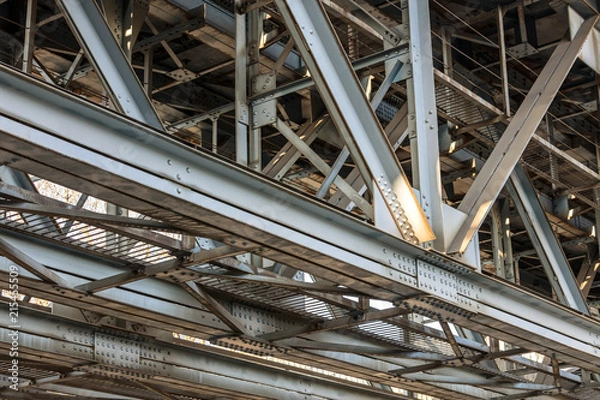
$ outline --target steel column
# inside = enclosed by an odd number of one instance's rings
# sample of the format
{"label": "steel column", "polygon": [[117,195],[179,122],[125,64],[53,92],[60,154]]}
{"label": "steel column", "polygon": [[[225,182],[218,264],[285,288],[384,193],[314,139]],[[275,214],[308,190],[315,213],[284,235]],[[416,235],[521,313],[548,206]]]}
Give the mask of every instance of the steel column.
{"label": "steel column", "polygon": [[247,74],[248,60],[247,37],[247,15],[241,11],[243,1],[236,0],[234,5],[235,9],[235,103],[235,147],[236,161],[243,165],[248,165],[249,128],[250,120],[250,113],[247,102]]}
{"label": "steel column", "polygon": [[25,32],[23,50],[22,70],[27,73],[31,73],[32,66],[35,46],[34,44],[35,40],[37,7],[37,0],[27,0],[27,8],[25,22]]}
{"label": "steel column", "polygon": [[511,117],[510,98],[507,64],[506,49],[504,26],[504,10],[503,6],[499,4],[497,7],[497,19],[499,48],[500,66],[502,85],[504,112],[507,117]]}
{"label": "steel column", "polygon": [[439,154],[437,110],[435,99],[435,91],[429,6],[429,2],[420,0],[408,0],[408,6],[410,41],[410,55],[412,76],[407,81],[409,116],[409,133],[413,171],[413,183],[419,191],[419,202],[428,222],[432,227],[435,238],[435,242],[425,244],[426,247],[433,247],[441,251],[445,250],[444,219],[442,208],[442,199],[441,178]]}

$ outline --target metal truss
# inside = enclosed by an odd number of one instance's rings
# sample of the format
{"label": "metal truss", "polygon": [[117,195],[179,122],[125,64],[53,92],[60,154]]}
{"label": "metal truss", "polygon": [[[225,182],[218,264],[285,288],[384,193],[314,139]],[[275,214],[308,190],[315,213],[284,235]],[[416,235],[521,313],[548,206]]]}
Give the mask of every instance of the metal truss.
{"label": "metal truss", "polygon": [[597,8],[585,1],[468,2],[464,1],[266,0],[207,1],[127,0],[8,0],[0,3],[0,38],[6,38],[0,53],[0,304],[0,399],[65,399],[189,400],[228,399],[594,399],[600,388],[600,339],[597,223],[600,219]]}

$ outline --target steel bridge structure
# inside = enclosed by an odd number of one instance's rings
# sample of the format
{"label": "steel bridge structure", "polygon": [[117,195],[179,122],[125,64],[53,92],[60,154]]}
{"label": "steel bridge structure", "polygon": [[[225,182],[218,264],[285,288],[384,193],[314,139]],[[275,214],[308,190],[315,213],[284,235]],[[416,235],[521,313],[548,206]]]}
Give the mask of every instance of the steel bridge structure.
{"label": "steel bridge structure", "polygon": [[412,399],[435,400],[600,399],[600,148],[600,1],[585,0],[0,0],[0,388],[0,400],[38,400]]}

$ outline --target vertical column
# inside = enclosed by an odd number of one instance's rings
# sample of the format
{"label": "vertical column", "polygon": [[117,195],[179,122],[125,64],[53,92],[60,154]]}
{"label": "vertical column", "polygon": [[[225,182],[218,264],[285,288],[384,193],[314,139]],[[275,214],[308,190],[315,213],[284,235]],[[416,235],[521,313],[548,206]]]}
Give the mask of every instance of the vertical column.
{"label": "vertical column", "polygon": [[504,256],[503,277],[512,282],[516,282],[516,264],[513,257],[513,253],[510,228],[510,218],[509,214],[510,208],[510,200],[506,198],[499,200],[500,216],[500,224],[502,235],[501,235],[503,244]]}
{"label": "vertical column", "polygon": [[491,217],[492,224],[491,233],[493,258],[495,270],[496,275],[504,278],[504,249],[503,247],[504,243],[502,239],[502,226],[501,219],[502,219],[500,211],[498,204],[495,204],[492,208],[490,213]]}
{"label": "vertical column", "polygon": [[148,49],[144,51],[144,66],[143,85],[145,92],[151,100],[152,95],[153,81],[153,56],[154,52],[153,47],[149,47]]}
{"label": "vertical column", "polygon": [[121,46],[127,58],[131,60],[133,44],[133,15],[134,11],[133,6],[133,0],[127,0],[123,2],[122,17],[122,25]]}
{"label": "vertical column", "polygon": [[236,122],[235,131],[235,141],[236,161],[243,165],[248,165],[248,137],[249,113],[247,102],[247,66],[248,62],[247,39],[247,31],[246,14],[242,11],[243,2],[239,0],[235,0],[235,43],[236,47],[235,52],[235,115]]}
{"label": "vertical column", "polygon": [[504,27],[504,8],[499,4],[497,8],[497,23],[499,47],[500,69],[502,83],[503,103],[505,113],[508,118],[511,114],[510,105],[510,98],[508,82],[507,62]]}
{"label": "vertical column", "polygon": [[[264,13],[259,9],[255,9],[247,13],[248,27],[248,35],[247,39],[248,51],[248,67],[247,69],[248,77],[253,81],[252,90],[256,89],[254,85],[254,79],[260,75],[260,50],[262,43]],[[248,152],[248,166],[253,169],[257,170],[261,170],[261,138],[262,128],[253,123],[252,128],[249,133]]]}
{"label": "vertical column", "polygon": [[33,62],[36,19],[37,0],[28,0],[27,5],[26,17],[25,26],[24,49],[23,54],[23,61],[22,70],[27,73],[31,73],[31,67]]}
{"label": "vertical column", "polygon": [[438,127],[433,70],[432,47],[430,28],[429,6],[427,1],[417,0],[408,0],[408,17],[410,37],[410,55],[412,71],[412,76],[407,80],[409,112],[409,134],[411,149],[413,176],[413,184],[420,192],[419,201],[428,221],[431,226],[436,237],[434,242],[425,243],[424,247],[433,247],[439,250],[445,249],[443,223],[441,181],[438,146]]}
{"label": "vertical column", "polygon": [[442,28],[442,52],[444,67],[444,73],[452,79],[454,71],[453,64],[452,49],[451,40],[451,36],[446,28]]}
{"label": "vertical column", "polygon": [[218,123],[219,115],[212,115],[210,116],[211,124],[211,149],[213,153],[217,154],[218,150]]}

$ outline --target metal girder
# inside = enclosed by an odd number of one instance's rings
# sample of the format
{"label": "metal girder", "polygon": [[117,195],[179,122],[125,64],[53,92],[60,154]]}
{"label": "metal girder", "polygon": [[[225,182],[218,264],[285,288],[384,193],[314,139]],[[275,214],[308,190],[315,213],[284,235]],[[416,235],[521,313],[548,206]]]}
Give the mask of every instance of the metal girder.
{"label": "metal girder", "polygon": [[575,61],[583,45],[593,28],[596,18],[590,18],[581,27],[572,41],[563,41],[557,46],[550,59],[544,67],[519,109],[511,119],[509,125],[496,145],[467,193],[463,199],[458,209],[465,213],[467,217],[447,250],[450,253],[463,253],[467,246],[479,228],[518,161]]}
{"label": "metal girder", "polygon": [[[248,166],[249,127],[251,115],[247,100],[248,90],[247,86],[248,74],[248,61],[249,57],[248,42],[247,16],[235,11],[235,49],[234,51],[235,69],[235,150],[236,162]],[[234,7],[239,7],[241,1],[236,1]]]}
{"label": "metal girder", "polygon": [[[74,34],[85,51],[87,57],[108,92],[113,103],[121,112],[128,116],[143,122],[157,129],[163,130],[162,123],[149,99],[144,91],[120,45],[116,41],[98,7],[94,1],[60,0],[57,3],[61,9]],[[127,157],[131,154],[124,153],[122,157]],[[124,149],[130,152],[134,149]]]}
{"label": "metal girder", "polygon": [[[269,163],[262,171],[265,174],[280,180],[294,164],[300,156],[300,151],[289,141]],[[326,116],[317,119],[312,122],[307,122],[298,130],[297,135],[309,146],[319,135],[325,135],[335,128],[331,120]],[[394,80],[402,65],[401,60],[391,60],[395,62],[392,72],[382,83],[376,95],[371,102],[371,106],[376,109]],[[354,169],[349,175],[352,182],[352,187],[361,197],[366,189],[365,186],[360,184],[361,179],[358,171]],[[343,200],[350,204],[354,204],[349,197],[345,196],[345,192],[340,190],[332,198],[330,203],[338,205],[341,208],[348,209],[348,203],[343,206],[338,204]],[[336,168],[334,165],[322,185],[321,189],[326,189],[330,185],[326,185],[328,179],[334,179],[337,174],[333,174]],[[345,161],[349,154],[346,146],[337,159]],[[396,118],[385,128],[386,134],[394,129],[390,127],[395,127],[397,119]],[[312,79],[306,82],[312,84]],[[318,192],[316,197],[321,197]]]}
{"label": "metal girder", "polygon": [[27,5],[25,27],[25,33],[23,49],[22,70],[27,73],[31,73],[34,53],[34,43],[36,27],[37,4],[37,0],[27,0]]}
{"label": "metal girder", "polygon": [[78,69],[80,64],[84,57],[85,53],[82,48],[77,54],[66,73],[58,78],[60,85],[64,87],[68,87]]}
{"label": "metal girder", "polygon": [[[535,351],[552,346],[563,361],[576,364],[598,363],[599,348],[596,343],[597,322],[542,298],[480,274],[468,273],[467,267],[441,255],[410,245],[330,208],[300,196],[256,175],[204,153],[199,153],[133,121],[122,118],[110,111],[77,99],[43,83],[11,70],[0,69],[0,84],[13,101],[0,104],[1,120],[0,153],[10,164],[57,181],[75,183],[91,194],[160,219],[199,235],[210,236],[241,248],[262,247],[261,255],[382,299],[401,301],[405,306],[426,314],[433,312],[449,318],[456,318],[458,324],[493,335]],[[124,163],[114,157],[114,145],[136,148],[138,156]],[[456,279],[456,291],[434,286],[424,274],[418,281],[419,271],[441,279]],[[82,130],[99,139],[95,149],[90,149],[80,134]],[[429,296],[401,300],[404,296],[420,294]],[[64,120],[74,121],[65,126]]]}
{"label": "metal girder", "polygon": [[[273,90],[249,97],[251,107],[255,107],[266,102],[295,92],[304,89],[312,87],[314,83],[311,77],[297,79],[290,83],[284,84]],[[357,70],[373,66],[387,60],[400,59],[404,59],[408,53],[408,47],[405,43],[398,46],[384,50],[360,59],[352,63],[352,67]],[[235,110],[235,102],[234,102],[209,111],[209,112],[186,118],[178,122],[173,123],[167,126],[167,131],[175,131],[173,130],[188,128],[208,119],[213,115],[219,115],[230,112]]]}
{"label": "metal girder", "polygon": [[[396,81],[398,73],[399,73],[403,65],[399,60],[392,61],[393,65],[383,81],[381,83],[377,91],[371,100],[370,104],[373,110],[377,110],[392,84]],[[350,154],[347,146],[344,146],[332,166],[330,171],[325,177],[315,197],[321,198],[325,197],[325,193],[329,190],[330,185],[336,180],[340,171],[341,170]],[[353,190],[352,186],[348,186]],[[355,202],[356,205],[361,204]]]}
{"label": "metal girder", "polygon": [[381,12],[375,7],[362,0],[357,1],[353,0],[326,0],[322,3],[334,11],[351,20],[362,28],[369,31],[370,34],[376,35],[383,40],[392,44],[398,44],[404,37],[401,31],[394,26],[395,21],[387,16],[386,14]]}
{"label": "metal girder", "polygon": [[[241,282],[252,282],[258,284],[277,287],[284,287],[301,291],[310,292],[339,293],[349,295],[358,295],[358,293],[350,289],[344,287],[313,283],[304,282],[291,279],[275,274],[268,270],[262,270],[258,271],[258,275],[253,274],[231,275],[209,269],[195,269],[194,272],[203,275],[212,275],[217,276],[223,279],[233,280]],[[262,275],[268,273],[270,275]]]}
{"label": "metal girder", "polygon": [[445,335],[451,346],[456,356],[459,360],[463,360],[464,356],[461,349],[456,340],[454,334],[453,334],[449,324],[445,321],[441,321],[440,324],[443,330]]}
{"label": "metal girder", "polygon": [[[300,151],[289,140],[263,169],[262,173],[277,180],[281,180],[285,175],[294,165],[301,155]],[[313,121],[307,121],[301,126],[295,134],[308,146],[317,138],[322,130],[328,130],[331,123],[328,117],[324,116]]]}
{"label": "metal girder", "polygon": [[577,282],[578,286],[581,291],[584,298],[587,298],[592,285],[600,267],[600,263],[598,259],[598,253],[595,249],[591,251],[588,246],[588,254],[581,267],[577,277]]}
{"label": "metal girder", "polygon": [[122,286],[126,284],[150,277],[156,274],[165,272],[177,268],[181,263],[177,260],[169,260],[152,266],[147,268],[131,266],[132,269],[128,271],[92,281],[88,283],[77,286],[76,289],[88,293],[94,293],[114,287],[118,286]]}
{"label": "metal girder", "polygon": [[27,214],[58,216],[69,218],[61,228],[53,221],[48,219],[46,224],[50,224],[55,229],[59,229],[64,235],[68,234],[75,220],[85,222],[108,231],[126,236],[131,239],[140,240],[153,245],[164,248],[176,254],[185,254],[181,241],[150,231],[153,229],[174,232],[178,232],[182,230],[155,220],[140,219],[96,213],[81,209],[87,198],[85,194],[81,195],[75,208],[70,205],[44,196],[37,193],[0,182],[0,194],[13,200],[27,202],[18,204],[12,203],[0,204],[0,210],[11,210]]}
{"label": "metal girder", "polygon": [[[198,314],[191,314],[188,307],[194,306],[179,296],[173,296],[174,292],[164,285],[156,286],[157,282],[147,281],[145,286],[130,285],[122,292],[141,291],[149,295],[134,297],[115,296],[116,289],[96,301],[104,307],[109,307],[117,311],[107,313],[132,322],[135,328],[131,332],[135,334],[141,333],[155,337],[170,337],[173,330],[177,332],[182,329],[179,324],[172,325],[174,319],[189,318],[190,325],[186,328],[186,332],[193,332],[204,331],[208,326],[217,329],[223,329],[223,324],[215,322],[215,318],[206,313]],[[370,368],[377,367],[382,368],[382,361],[376,361],[368,365],[358,360],[354,360],[347,356],[337,364],[335,360],[321,359],[317,360],[311,355],[302,362],[302,355],[296,352],[286,357],[292,361],[318,366],[323,364],[341,368],[342,373],[348,374],[351,370],[363,376],[371,376]],[[76,319],[72,314],[64,312],[64,307],[60,303],[65,303],[65,298],[60,299],[55,293],[49,296],[43,286],[37,286],[35,290],[30,287],[29,276],[22,274],[20,278],[20,283],[25,294],[33,292],[42,297],[54,301],[53,314],[66,317],[72,320]],[[245,318],[250,316],[252,322],[247,322],[257,328],[257,319],[264,319],[271,324],[280,323],[281,314],[269,315],[263,310],[242,305],[241,307],[234,304],[232,310],[243,313]],[[72,264],[69,268],[70,272],[80,275],[81,265],[86,265],[86,273],[95,273],[95,266],[84,259],[72,259],[68,257],[57,257],[45,251],[42,246],[41,251],[46,256],[58,262],[62,268],[67,268],[67,264]],[[347,336],[332,332],[328,332],[329,340],[334,343],[347,343],[347,350],[352,342],[356,347],[355,351],[371,345],[372,341],[361,341],[352,335]],[[176,312],[165,314],[164,306],[153,300],[154,293],[160,293],[166,300],[176,304]],[[84,297],[84,299],[76,300],[73,304],[88,310],[90,297]],[[462,341],[461,345],[485,351],[485,347],[478,346],[474,343]],[[40,251],[21,242],[19,246],[36,254]],[[168,330],[167,334],[160,334],[149,328],[156,326]],[[116,323],[108,324],[108,320],[102,326],[114,326],[120,329],[125,329],[123,325]],[[383,372],[393,366],[394,362],[391,358]],[[429,356],[419,355],[417,359],[427,359],[435,356],[435,354]],[[142,318],[132,318],[134,308]],[[397,356],[387,346],[389,358]],[[265,343],[260,342],[257,349],[264,349]],[[217,337],[223,337],[223,332],[212,334]],[[431,393],[430,389],[425,390],[421,386],[418,390]],[[410,355],[401,354],[402,358],[410,358]],[[103,313],[102,308],[95,308],[98,312]],[[231,343],[235,346],[240,344],[240,341]],[[157,313],[161,316],[154,320]],[[153,317],[143,317],[149,314]],[[400,351],[405,350],[400,346]]]}
{"label": "metal girder", "polygon": [[352,353],[357,353],[375,355],[382,355],[397,358],[404,358],[414,360],[447,360],[449,357],[436,353],[432,353],[411,351],[407,351],[394,346],[372,345],[361,345],[354,343],[346,343],[328,342],[316,340],[300,338],[281,339],[278,344],[289,346],[293,348],[312,350],[320,350],[333,352]]}
{"label": "metal girder", "polygon": [[[171,225],[160,222],[161,221],[133,218],[116,215],[102,214],[86,210],[70,208],[66,204],[62,207],[56,207],[58,202],[51,205],[42,205],[26,203],[20,203],[0,204],[0,209],[22,213],[26,213],[60,217],[65,218],[74,219],[91,223],[108,224],[134,228],[151,229],[167,231],[179,231],[180,229],[176,228]],[[23,191],[17,191],[16,188],[11,188],[7,185],[0,183],[0,194],[19,193],[23,193]],[[40,195],[36,200],[45,197]]]}
{"label": "metal girder", "polygon": [[335,36],[322,5],[314,0],[292,1],[274,0],[309,70],[335,124],[364,178],[374,180],[399,231],[405,239],[416,243],[429,241],[434,238],[433,232],[395,155],[385,137],[384,132],[366,98],[362,88]]}
{"label": "metal girder", "polygon": [[[211,354],[210,349],[183,347],[163,341],[148,339],[122,338],[117,331],[98,332],[95,327],[47,315],[41,316],[23,309],[20,315],[21,325],[28,328],[19,331],[19,350],[24,353],[28,350],[40,351],[48,355],[62,354],[70,357],[72,365],[81,365],[74,369],[118,379],[134,379],[148,384],[171,382],[175,379],[180,380],[179,386],[196,392],[203,387],[224,389],[229,393],[246,394],[272,398],[298,400],[305,399],[307,395],[315,399],[338,398],[357,399],[398,399],[394,394],[347,381],[333,381],[326,379],[299,375],[293,372],[269,367],[256,363],[229,359],[217,354]],[[117,356],[127,354],[129,362],[118,360],[116,365],[106,361],[113,354]],[[0,342],[11,343],[8,329],[0,328]],[[8,314],[4,313],[0,318],[4,327]],[[83,338],[93,338],[86,346]],[[118,344],[117,350],[111,347],[114,343]],[[63,339],[62,332],[70,332]],[[145,351],[139,351],[143,344]]]}
{"label": "metal girder", "polygon": [[[293,358],[295,356],[303,357],[297,353],[290,354],[286,357],[292,361],[304,363],[318,366],[323,364],[330,365],[332,369],[338,363],[334,360],[339,360],[342,364],[340,365],[342,373],[349,374],[353,373],[349,371],[354,371],[354,373],[358,373],[362,376],[371,376],[373,368],[382,373],[392,368],[397,367],[396,361],[394,361],[396,356],[401,357],[400,365],[410,363],[411,356],[409,355],[405,356],[403,353],[399,354],[394,354],[394,352],[389,352],[385,359],[389,359],[389,362],[383,362],[380,360],[372,359],[373,357],[369,355],[369,358],[351,355],[336,356],[331,354],[322,354],[322,356],[327,358],[316,361],[315,356],[311,356],[303,361]],[[357,338],[347,337],[337,334],[333,335],[330,331],[328,340],[335,344],[344,343],[354,343],[356,347],[354,351],[362,350],[364,346],[372,342],[364,342],[356,341]],[[416,384],[410,384],[409,388],[414,386],[414,388],[418,391],[435,395],[434,387],[423,386],[415,383]],[[133,331],[134,334],[140,332],[155,337],[159,337],[171,336],[171,334],[161,336],[155,332],[146,328],[140,331],[139,328]],[[475,343],[470,343],[461,339],[460,344],[467,347],[480,349],[486,351],[484,346],[479,346]],[[61,307],[55,303],[54,308],[54,313],[57,315],[65,315],[72,320],[73,316],[61,312]],[[436,356],[435,354],[427,356],[425,355],[415,355],[414,360],[426,359],[431,359]],[[334,346],[328,350],[337,351],[346,351],[349,349],[348,344],[344,350],[344,346]],[[452,398],[458,400],[466,398],[461,396],[455,397],[447,397],[448,391],[444,390],[439,393],[445,398]],[[196,323],[205,324],[210,324],[209,320],[205,320],[203,316],[202,319],[198,319]],[[268,318],[264,311],[258,314],[249,314],[254,315],[260,318]],[[160,319],[161,322],[168,322],[171,318],[170,316],[166,316]],[[142,320],[142,325],[157,323],[150,320],[146,321]],[[251,312],[247,307],[243,307],[244,314]],[[144,301],[137,300],[134,304],[143,305]],[[381,374],[375,374],[373,377],[382,378]],[[123,326],[117,324],[116,327],[123,330]],[[444,373],[454,376],[449,370]],[[155,311],[160,313],[161,311],[158,307]],[[272,318],[272,321],[277,321],[277,318]],[[475,377],[472,373],[471,376],[471,380]],[[454,378],[457,379],[462,375],[459,375]],[[403,387],[406,387],[406,383],[403,383]],[[264,346],[259,346],[260,350]],[[329,356],[333,359],[328,360]],[[366,351],[371,351],[372,350],[366,349]],[[148,307],[152,307],[149,303]],[[228,355],[232,353],[224,353]],[[392,380],[392,384],[396,383]],[[150,288],[145,289],[150,291]],[[463,392],[468,394],[468,391]],[[388,357],[394,357],[393,359]],[[235,346],[236,342],[233,343]]]}
{"label": "metal girder", "polygon": [[201,15],[181,24],[179,24],[171,28],[162,31],[149,38],[138,41],[134,44],[133,49],[134,52],[139,51],[146,51],[163,42],[167,42],[184,34],[184,33],[198,29],[206,23],[204,13],[198,10],[194,11]]}
{"label": "metal girder", "polygon": [[551,284],[559,300],[563,303],[585,314],[589,313],[586,301],[581,292],[566,257],[563,252],[562,247],[555,235],[543,209],[536,195],[532,190],[533,184],[527,183],[529,179],[523,167],[517,164],[511,174],[508,189],[522,218],[526,220],[525,227]]}
{"label": "metal girder", "polygon": [[[192,315],[185,309],[188,304],[184,302],[182,304],[182,299],[172,297],[171,293],[163,287],[157,287],[154,285],[147,285],[136,288],[130,285],[127,291],[138,290],[142,290],[150,294],[145,298],[140,298],[136,299],[123,297],[118,301],[122,304],[134,304],[139,310],[140,315],[144,315],[143,308],[145,305],[149,311],[153,313],[163,314],[164,310],[160,306],[152,302],[153,293],[159,293],[167,299],[178,304],[176,310],[184,309],[181,313],[178,310],[177,314],[162,315],[155,322],[152,318],[144,319],[131,319],[131,321],[136,321],[136,326],[138,323],[142,326],[156,326],[158,321],[158,326],[162,325],[162,329],[173,329],[177,332],[181,329],[167,324],[172,323],[173,318],[182,318],[189,317],[193,328],[188,328],[188,331],[204,330],[203,326],[210,326],[219,327],[219,324],[215,323],[215,318],[205,318],[204,315]],[[344,373],[349,373],[350,369],[364,376],[371,376],[368,368],[381,367],[381,361],[377,361],[368,365],[358,360],[351,360],[350,356],[346,356],[339,366]],[[251,307],[246,306],[236,307],[234,304],[233,309],[239,312],[243,310],[243,314],[248,314],[252,320],[256,321],[255,317],[268,320],[271,324],[277,322],[281,317],[280,313],[270,316],[263,311],[253,312]],[[372,342],[357,341],[353,336],[347,337],[337,334],[332,335],[330,332],[330,340],[335,343],[353,343],[360,348]],[[304,361],[293,358],[293,355],[303,357],[297,353],[293,354],[291,360],[297,362],[305,363],[318,366],[324,363],[332,368],[337,365],[335,360],[323,360],[317,361],[314,356],[310,356]],[[85,264],[86,266],[85,270],[93,273],[94,265],[87,265],[84,260],[71,260],[59,259],[60,266],[65,268],[65,261],[75,262],[71,270],[79,275],[80,266]],[[48,298],[55,301],[53,314],[58,315],[63,315],[72,320],[73,316],[63,312],[60,304],[61,300],[57,300],[55,294]],[[116,315],[120,318],[131,318],[131,307],[116,306],[122,311],[116,311]],[[137,328],[132,333],[142,333],[156,337],[162,336],[148,328],[144,327],[143,329]],[[26,294],[31,290],[28,283],[29,279],[23,274],[20,281]],[[108,307],[115,308],[115,303],[108,304],[105,300],[114,299],[114,290],[112,296],[107,293],[108,296],[104,297],[100,304]],[[78,307],[86,307],[85,303],[92,298],[87,298],[76,302]],[[47,294],[43,289],[35,292],[42,296],[47,296]],[[170,330],[168,334],[163,336],[171,337]],[[464,342],[460,344],[469,346],[469,344]],[[53,259],[56,259],[51,254],[47,254]],[[116,326],[123,330],[123,326],[117,325]],[[389,370],[391,364],[386,362]],[[256,326],[256,322],[248,324],[252,324]],[[264,347],[260,344],[259,349]],[[419,359],[424,358],[421,354]],[[388,354],[393,357],[393,353]],[[428,394],[432,391],[427,390]],[[232,344],[236,345],[236,341]],[[225,352],[225,354],[233,354]],[[354,365],[347,363],[354,363]],[[425,389],[420,388],[421,391]]]}
{"label": "metal girder", "polygon": [[[563,150],[554,145],[547,140],[543,138],[538,134],[534,134],[532,137],[533,140],[540,145],[545,148],[553,154],[563,159],[575,168],[585,174],[591,179],[598,182],[594,184],[600,184],[600,174],[587,166]],[[591,185],[579,190],[586,190],[590,189],[592,185]],[[569,192],[572,193],[572,189],[569,189]]]}

